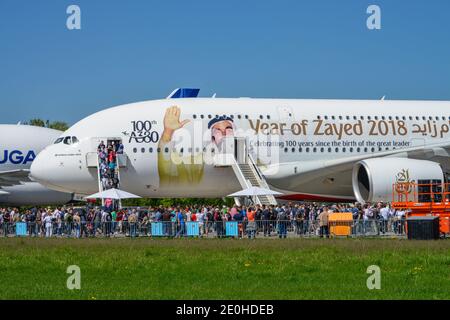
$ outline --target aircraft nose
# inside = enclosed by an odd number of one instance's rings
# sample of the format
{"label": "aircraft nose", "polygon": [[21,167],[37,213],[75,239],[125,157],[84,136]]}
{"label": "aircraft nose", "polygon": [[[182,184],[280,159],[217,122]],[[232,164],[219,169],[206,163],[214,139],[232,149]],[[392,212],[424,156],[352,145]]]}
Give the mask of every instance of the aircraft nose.
{"label": "aircraft nose", "polygon": [[30,175],[31,179],[43,185],[48,185],[49,180],[48,182],[49,177],[51,177],[51,169],[49,165],[48,152],[45,151],[47,150],[43,150],[36,157],[31,165],[30,170]]}

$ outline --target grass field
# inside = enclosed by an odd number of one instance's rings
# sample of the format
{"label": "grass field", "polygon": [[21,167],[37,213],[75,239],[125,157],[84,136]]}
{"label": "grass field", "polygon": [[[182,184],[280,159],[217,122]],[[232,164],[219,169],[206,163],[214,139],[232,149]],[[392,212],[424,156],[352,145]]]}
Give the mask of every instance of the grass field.
{"label": "grass field", "polygon": [[[385,239],[259,239],[255,240],[209,239],[106,239],[38,239],[2,238],[0,242],[0,299],[450,299],[450,241],[416,241]],[[81,269],[81,290],[67,290],[66,285],[67,275],[66,268],[70,265],[78,265]],[[381,269],[381,290],[368,290],[366,284],[367,277],[366,268],[371,265],[378,265]]]}

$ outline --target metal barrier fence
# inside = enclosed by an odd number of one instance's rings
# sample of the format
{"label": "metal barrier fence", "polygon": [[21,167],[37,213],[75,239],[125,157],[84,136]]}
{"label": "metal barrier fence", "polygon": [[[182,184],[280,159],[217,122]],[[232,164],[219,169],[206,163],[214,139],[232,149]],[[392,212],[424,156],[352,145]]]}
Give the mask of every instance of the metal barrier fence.
{"label": "metal barrier fence", "polygon": [[[183,222],[185,223],[160,221],[148,222],[129,222],[125,221],[113,222],[90,222],[72,223],[58,222],[48,223],[30,222],[0,223],[0,236],[7,237],[19,236],[36,237],[67,237],[72,238],[95,237],[195,237],[217,238],[228,237],[240,238],[245,237],[252,238],[275,237],[285,238],[290,237],[308,237],[333,236],[331,225],[320,227],[320,220],[284,221],[267,221],[262,220],[253,222],[245,221],[218,221],[196,222]],[[405,219],[390,219],[388,220],[353,220],[344,224],[349,227],[347,236],[357,237],[372,236],[405,236]]]}

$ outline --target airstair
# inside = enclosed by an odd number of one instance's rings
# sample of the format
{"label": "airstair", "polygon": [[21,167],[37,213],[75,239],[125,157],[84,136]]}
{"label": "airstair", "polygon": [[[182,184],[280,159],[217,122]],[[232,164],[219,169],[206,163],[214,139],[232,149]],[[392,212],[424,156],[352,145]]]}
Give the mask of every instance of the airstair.
{"label": "airstair", "polygon": [[[229,143],[225,153],[217,154],[215,160],[215,166],[222,167],[231,166],[235,175],[244,190],[253,186],[268,189],[270,188],[251,154],[248,151],[246,137],[233,137]],[[276,205],[277,203],[276,198],[272,195],[262,195],[254,197],[255,204],[264,205]],[[235,199],[236,203],[239,203],[239,199]]]}
{"label": "airstair", "polygon": [[[86,155],[87,166],[90,168],[95,168],[97,173],[98,184],[98,188],[99,192],[105,191],[109,189],[114,188],[120,189],[120,167],[126,167],[126,155],[123,153],[116,153],[115,160],[115,169],[111,172],[109,168],[109,163],[104,159],[100,158],[100,152],[96,151],[97,152],[91,152]],[[102,141],[106,141],[106,148],[113,140],[116,144],[120,142],[120,140],[114,139],[102,139]],[[104,205],[104,201],[102,198],[102,205]],[[106,170],[101,170],[105,167],[106,165]],[[99,144],[99,140],[95,142]]]}

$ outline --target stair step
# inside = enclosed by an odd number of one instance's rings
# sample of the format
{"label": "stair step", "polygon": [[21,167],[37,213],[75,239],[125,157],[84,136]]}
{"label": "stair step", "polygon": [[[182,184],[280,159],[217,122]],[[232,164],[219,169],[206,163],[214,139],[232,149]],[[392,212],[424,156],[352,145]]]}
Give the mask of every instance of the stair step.
{"label": "stair step", "polygon": [[[269,188],[265,182],[264,177],[260,176],[258,169],[252,161],[250,156],[249,158],[250,163],[238,164],[237,165],[242,175],[248,183],[252,186],[267,188]],[[258,203],[265,205],[271,205],[277,203],[276,198],[272,196],[263,196],[257,196]]]}

